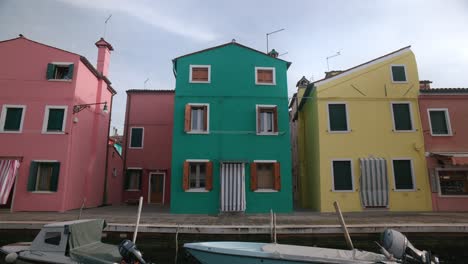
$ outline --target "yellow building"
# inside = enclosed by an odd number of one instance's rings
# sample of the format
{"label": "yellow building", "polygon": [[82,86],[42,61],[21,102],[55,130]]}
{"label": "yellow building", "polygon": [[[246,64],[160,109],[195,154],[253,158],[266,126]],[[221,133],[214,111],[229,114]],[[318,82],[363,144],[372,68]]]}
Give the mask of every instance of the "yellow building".
{"label": "yellow building", "polygon": [[334,211],[333,202],[338,201],[343,211],[360,211],[374,209],[397,211],[431,211],[430,189],[425,158],[424,144],[418,105],[419,81],[416,60],[409,46],[344,71],[329,72],[326,78],[307,85],[299,86],[292,109],[295,122],[297,122],[299,169],[299,175],[297,179],[299,206],[323,212]]}

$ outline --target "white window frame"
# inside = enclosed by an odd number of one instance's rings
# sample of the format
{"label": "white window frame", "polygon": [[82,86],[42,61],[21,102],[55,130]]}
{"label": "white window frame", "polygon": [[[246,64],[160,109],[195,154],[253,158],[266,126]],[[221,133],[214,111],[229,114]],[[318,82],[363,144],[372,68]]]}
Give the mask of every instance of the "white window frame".
{"label": "white window frame", "polygon": [[[350,126],[350,122],[348,107],[348,103],[346,102],[327,102],[326,106],[327,108],[327,116],[328,126],[328,130],[327,132],[332,134],[337,133],[335,134],[350,133],[351,131]],[[343,104],[345,105],[346,117],[347,126],[347,130],[343,131],[337,131],[333,130],[332,132],[331,127],[329,105],[336,105],[339,104]]]}
{"label": "white window frame", "polygon": [[[188,160],[184,160],[189,163],[189,176],[188,174],[189,180],[189,189],[184,191],[187,192],[197,192],[199,193],[208,192],[210,191],[206,190],[206,187],[199,188],[190,188],[190,163],[207,163],[211,161],[207,159],[186,159]],[[205,176],[205,181],[206,181],[206,174]],[[206,186],[206,182],[205,182],[205,186]]]}
{"label": "white window frame", "polygon": [[[125,170],[124,177],[127,177],[126,172],[126,171],[130,170],[140,170],[141,172],[140,184],[142,185],[141,183],[143,182],[141,182],[143,179],[143,168],[139,167],[127,167],[127,169]],[[142,191],[142,188],[141,190],[139,189],[124,189],[124,191],[137,192]],[[124,181],[126,181],[126,178],[124,178]]]}
{"label": "white window frame", "polygon": [[[278,192],[277,190],[273,189],[266,189],[258,188],[253,192],[264,193],[271,193]],[[269,163],[273,164],[277,163],[279,161],[275,160],[256,160],[252,161],[256,164],[261,163]],[[273,178],[275,177],[274,172],[274,164],[273,166]],[[273,181],[275,180],[274,178]],[[258,178],[258,174],[257,177]],[[258,181],[258,179],[256,180]]]}
{"label": "white window frame", "polygon": [[[391,161],[391,165],[393,177],[393,191],[396,192],[414,192],[417,190],[416,185],[416,179],[414,167],[414,163],[413,158],[405,157],[401,157],[403,158],[392,158]],[[394,165],[393,161],[397,161],[398,160],[410,160],[412,179],[413,185],[413,189],[397,189],[396,186],[396,179],[395,174]]]}
{"label": "white window frame", "polygon": [[[50,62],[50,64],[52,64],[56,66],[67,66],[74,65],[74,63],[72,62]],[[46,81],[59,82],[71,82],[73,81],[73,77],[72,79],[49,79]],[[55,75],[55,72],[54,73]]]}
{"label": "white window frame", "polygon": [[[144,127],[138,127],[134,126],[136,127],[130,127],[130,135],[129,146],[128,144],[129,149],[143,149],[144,145]],[[142,129],[142,136],[141,143],[141,147],[133,147],[131,146],[132,140],[133,129]]]}
{"label": "white window frame", "polygon": [[[39,194],[53,194],[58,192],[56,191],[37,191],[37,188],[39,176],[38,178],[37,175],[38,171],[36,171],[36,177],[35,190],[30,192],[30,193]],[[59,163],[59,161],[57,160],[32,160],[32,162],[41,163]],[[59,178],[60,176],[60,170],[59,172]],[[58,189],[58,186],[57,187]]]}
{"label": "white window frame", "polygon": [[[405,64],[391,64],[390,67],[390,72],[392,83],[408,83],[408,77],[407,73],[406,66]],[[406,81],[395,81],[394,78],[392,69],[394,66],[397,67],[403,67],[404,69]]]}
{"label": "white window frame", "polygon": [[[258,85],[276,85],[276,71],[275,67],[255,67],[255,84]],[[264,83],[258,82],[258,70],[272,70],[272,77],[273,75],[272,83]]]}
{"label": "white window frame", "polygon": [[[46,105],[45,110],[44,119],[43,121],[42,134],[65,134],[66,124],[67,116],[68,106],[58,105]],[[64,116],[62,124],[62,131],[57,132],[53,131],[47,131],[48,120],[49,116],[49,110],[52,109],[64,109]]]}
{"label": "white window frame", "polygon": [[[348,193],[355,192],[355,182],[354,178],[355,178],[354,172],[354,168],[353,159],[347,158],[335,158],[337,159],[332,159],[330,163],[331,165],[331,169],[332,187],[332,191],[335,192],[341,192]],[[335,190],[334,179],[334,170],[333,163],[336,161],[349,161],[351,166],[352,187],[352,189],[350,190]]]}
{"label": "white window frame", "polygon": [[[209,134],[210,132],[210,106],[209,104],[201,103],[188,103],[188,104],[191,108],[194,106],[197,107],[201,107],[206,106],[207,108],[207,121],[206,119],[207,124],[206,131],[192,130],[192,119],[190,115],[190,119],[190,131],[185,132],[189,134]],[[192,109],[190,110],[190,114],[191,116],[192,114]]]}
{"label": "white window frame", "polygon": [[[430,128],[430,132],[431,136],[440,137],[453,136],[450,119],[448,108],[428,108],[427,111],[429,124]],[[432,111],[443,111],[445,114],[446,122],[448,133],[446,134],[433,134],[432,129],[432,125],[430,113]]]}
{"label": "white window frame", "polygon": [[163,175],[163,190],[162,203],[160,204],[164,205],[165,203],[165,192],[166,178],[166,174],[165,172],[157,171],[151,171],[153,172],[149,172],[148,186],[148,204],[158,204],[156,203],[151,203],[151,179],[152,175],[159,175],[157,174]]}
{"label": "white window frame", "polygon": [[442,171],[467,171],[468,169],[464,168],[437,168],[436,167],[435,172],[437,179],[436,183],[438,184],[437,189],[438,187],[438,195],[439,197],[450,198],[464,198],[468,197],[468,195],[446,195],[442,194],[440,183],[440,174],[438,174]]}
{"label": "white window frame", "polygon": [[[276,132],[259,132],[258,122],[259,116],[259,108],[277,108],[277,116],[278,114],[278,106],[276,105],[256,105],[256,116],[255,120],[256,124],[256,135],[267,136],[277,136],[279,133],[279,120],[278,116],[276,117],[278,121],[278,127]],[[273,124],[272,124],[274,127],[274,116],[273,119]]]}
{"label": "white window frame", "polygon": [[[416,130],[416,125],[414,121],[413,111],[412,102],[410,101],[394,101],[390,102],[390,108],[392,117],[393,131],[393,132],[400,133],[415,132]],[[394,113],[393,106],[395,104],[407,104],[409,105],[409,109],[411,122],[412,130],[396,130],[396,126]]]}
{"label": "white window frame", "polygon": [[[0,118],[0,133],[22,133],[23,129],[24,118],[26,111],[26,105],[16,105],[4,104],[2,108],[2,110]],[[22,108],[22,114],[20,123],[20,127],[18,131],[6,131],[4,130],[4,126],[6,121],[7,109],[10,108]]]}
{"label": "white window frame", "polygon": [[[211,65],[190,65],[189,74],[189,83],[211,83]],[[208,81],[196,81],[192,80],[192,69],[195,68],[207,68],[208,70]]]}

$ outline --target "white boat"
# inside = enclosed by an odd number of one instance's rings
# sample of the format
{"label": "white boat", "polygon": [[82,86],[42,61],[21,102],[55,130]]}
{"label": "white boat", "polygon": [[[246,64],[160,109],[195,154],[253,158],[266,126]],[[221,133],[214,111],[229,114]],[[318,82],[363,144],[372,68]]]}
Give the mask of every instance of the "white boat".
{"label": "white boat", "polygon": [[382,254],[359,250],[347,250],[313,247],[289,245],[270,243],[236,242],[212,242],[188,243],[184,245],[187,251],[200,262],[203,264],[276,264],[282,263],[295,264],[303,263],[342,264],[360,264],[383,263],[387,264],[406,263],[422,263],[435,264],[439,263],[437,258],[433,259],[427,251],[420,251],[414,248],[404,235],[394,230],[386,230],[383,235],[383,241]]}

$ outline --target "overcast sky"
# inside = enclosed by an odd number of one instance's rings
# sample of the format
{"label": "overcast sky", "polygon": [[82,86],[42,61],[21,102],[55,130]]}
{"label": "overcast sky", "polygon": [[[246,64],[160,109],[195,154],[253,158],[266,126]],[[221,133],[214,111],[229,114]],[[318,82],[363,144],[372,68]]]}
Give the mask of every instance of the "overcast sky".
{"label": "overcast sky", "polygon": [[20,32],[28,38],[80,54],[86,57],[92,62],[96,62],[97,48],[93,45],[104,33],[104,21],[111,14],[105,37],[114,47],[111,60],[109,77],[118,93],[115,98],[112,123],[122,134],[126,99],[126,90],[143,88],[144,81],[149,78],[146,89],[174,89],[175,81],[172,71],[172,59],[181,55],[228,42],[234,38],[240,43],[262,51],[266,50],[265,34],[282,28],[286,30],[270,36],[270,47],[284,54],[281,58],[292,62],[288,75],[289,95],[294,94],[296,81],[303,76],[317,80],[323,77],[327,67],[326,57],[340,51],[341,55],[330,59],[330,70],[346,69],[411,44],[417,59],[420,79],[433,80],[433,87],[468,87],[468,1],[464,0],[397,0],[377,1],[373,0],[353,1],[346,0],[300,1],[264,1],[242,0],[231,1],[211,0],[159,1],[139,0],[0,0],[0,40],[15,38]]}

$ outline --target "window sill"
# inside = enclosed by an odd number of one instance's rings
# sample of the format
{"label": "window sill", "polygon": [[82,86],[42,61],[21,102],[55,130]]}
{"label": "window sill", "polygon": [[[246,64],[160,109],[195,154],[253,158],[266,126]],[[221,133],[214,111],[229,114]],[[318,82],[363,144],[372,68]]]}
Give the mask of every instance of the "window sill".
{"label": "window sill", "polygon": [[258,193],[275,193],[279,192],[278,190],[270,189],[258,189],[253,192]]}
{"label": "window sill", "polygon": [[188,83],[196,83],[207,84],[212,82],[209,81],[192,81],[192,80]]}
{"label": "window sill", "polygon": [[143,147],[129,147],[129,149],[143,149]]}
{"label": "window sill", "polygon": [[416,130],[397,130],[393,129],[392,132],[399,133],[410,133],[418,131]]}
{"label": "window sill", "polygon": [[186,134],[209,134],[209,131],[187,131]]}
{"label": "window sill", "polygon": [[454,135],[452,134],[432,134],[431,132],[431,136],[436,137],[450,137]]}
{"label": "window sill", "polygon": [[56,135],[65,134],[67,133],[63,131],[59,132],[45,131],[43,131],[42,134],[55,134]]}
{"label": "window sill", "polygon": [[142,190],[136,189],[127,189],[124,191],[131,192],[139,192]]}
{"label": "window sill", "polygon": [[278,136],[279,133],[277,132],[267,132],[269,133],[264,132],[262,133],[257,133],[258,136]]}
{"label": "window sill", "polygon": [[48,81],[57,82],[72,82],[72,79],[48,79]]}
{"label": "window sill", "polygon": [[330,134],[344,134],[352,132],[350,131],[352,130],[340,131],[334,131],[328,130],[326,131]]}
{"label": "window sill", "polygon": [[392,80],[392,83],[399,84],[406,84],[409,82],[407,81],[396,81]]}
{"label": "window sill", "polygon": [[259,86],[264,86],[262,85],[269,86],[273,86],[277,84],[275,83],[262,83],[256,82],[255,84]]}
{"label": "window sill", "polygon": [[352,193],[356,192],[354,189],[352,190],[331,190],[332,192],[339,193]]}
{"label": "window sill", "polygon": [[53,194],[57,192],[52,191],[32,191],[29,193],[38,194]]}
{"label": "window sill", "polygon": [[23,132],[21,131],[0,131],[0,133],[11,134],[19,134]]}
{"label": "window sill", "polygon": [[416,192],[419,190],[415,189],[392,189],[392,191],[397,192]]}
{"label": "window sill", "polygon": [[184,191],[186,192],[190,192],[199,193],[205,193],[210,192],[204,188],[193,188],[188,190]]}

